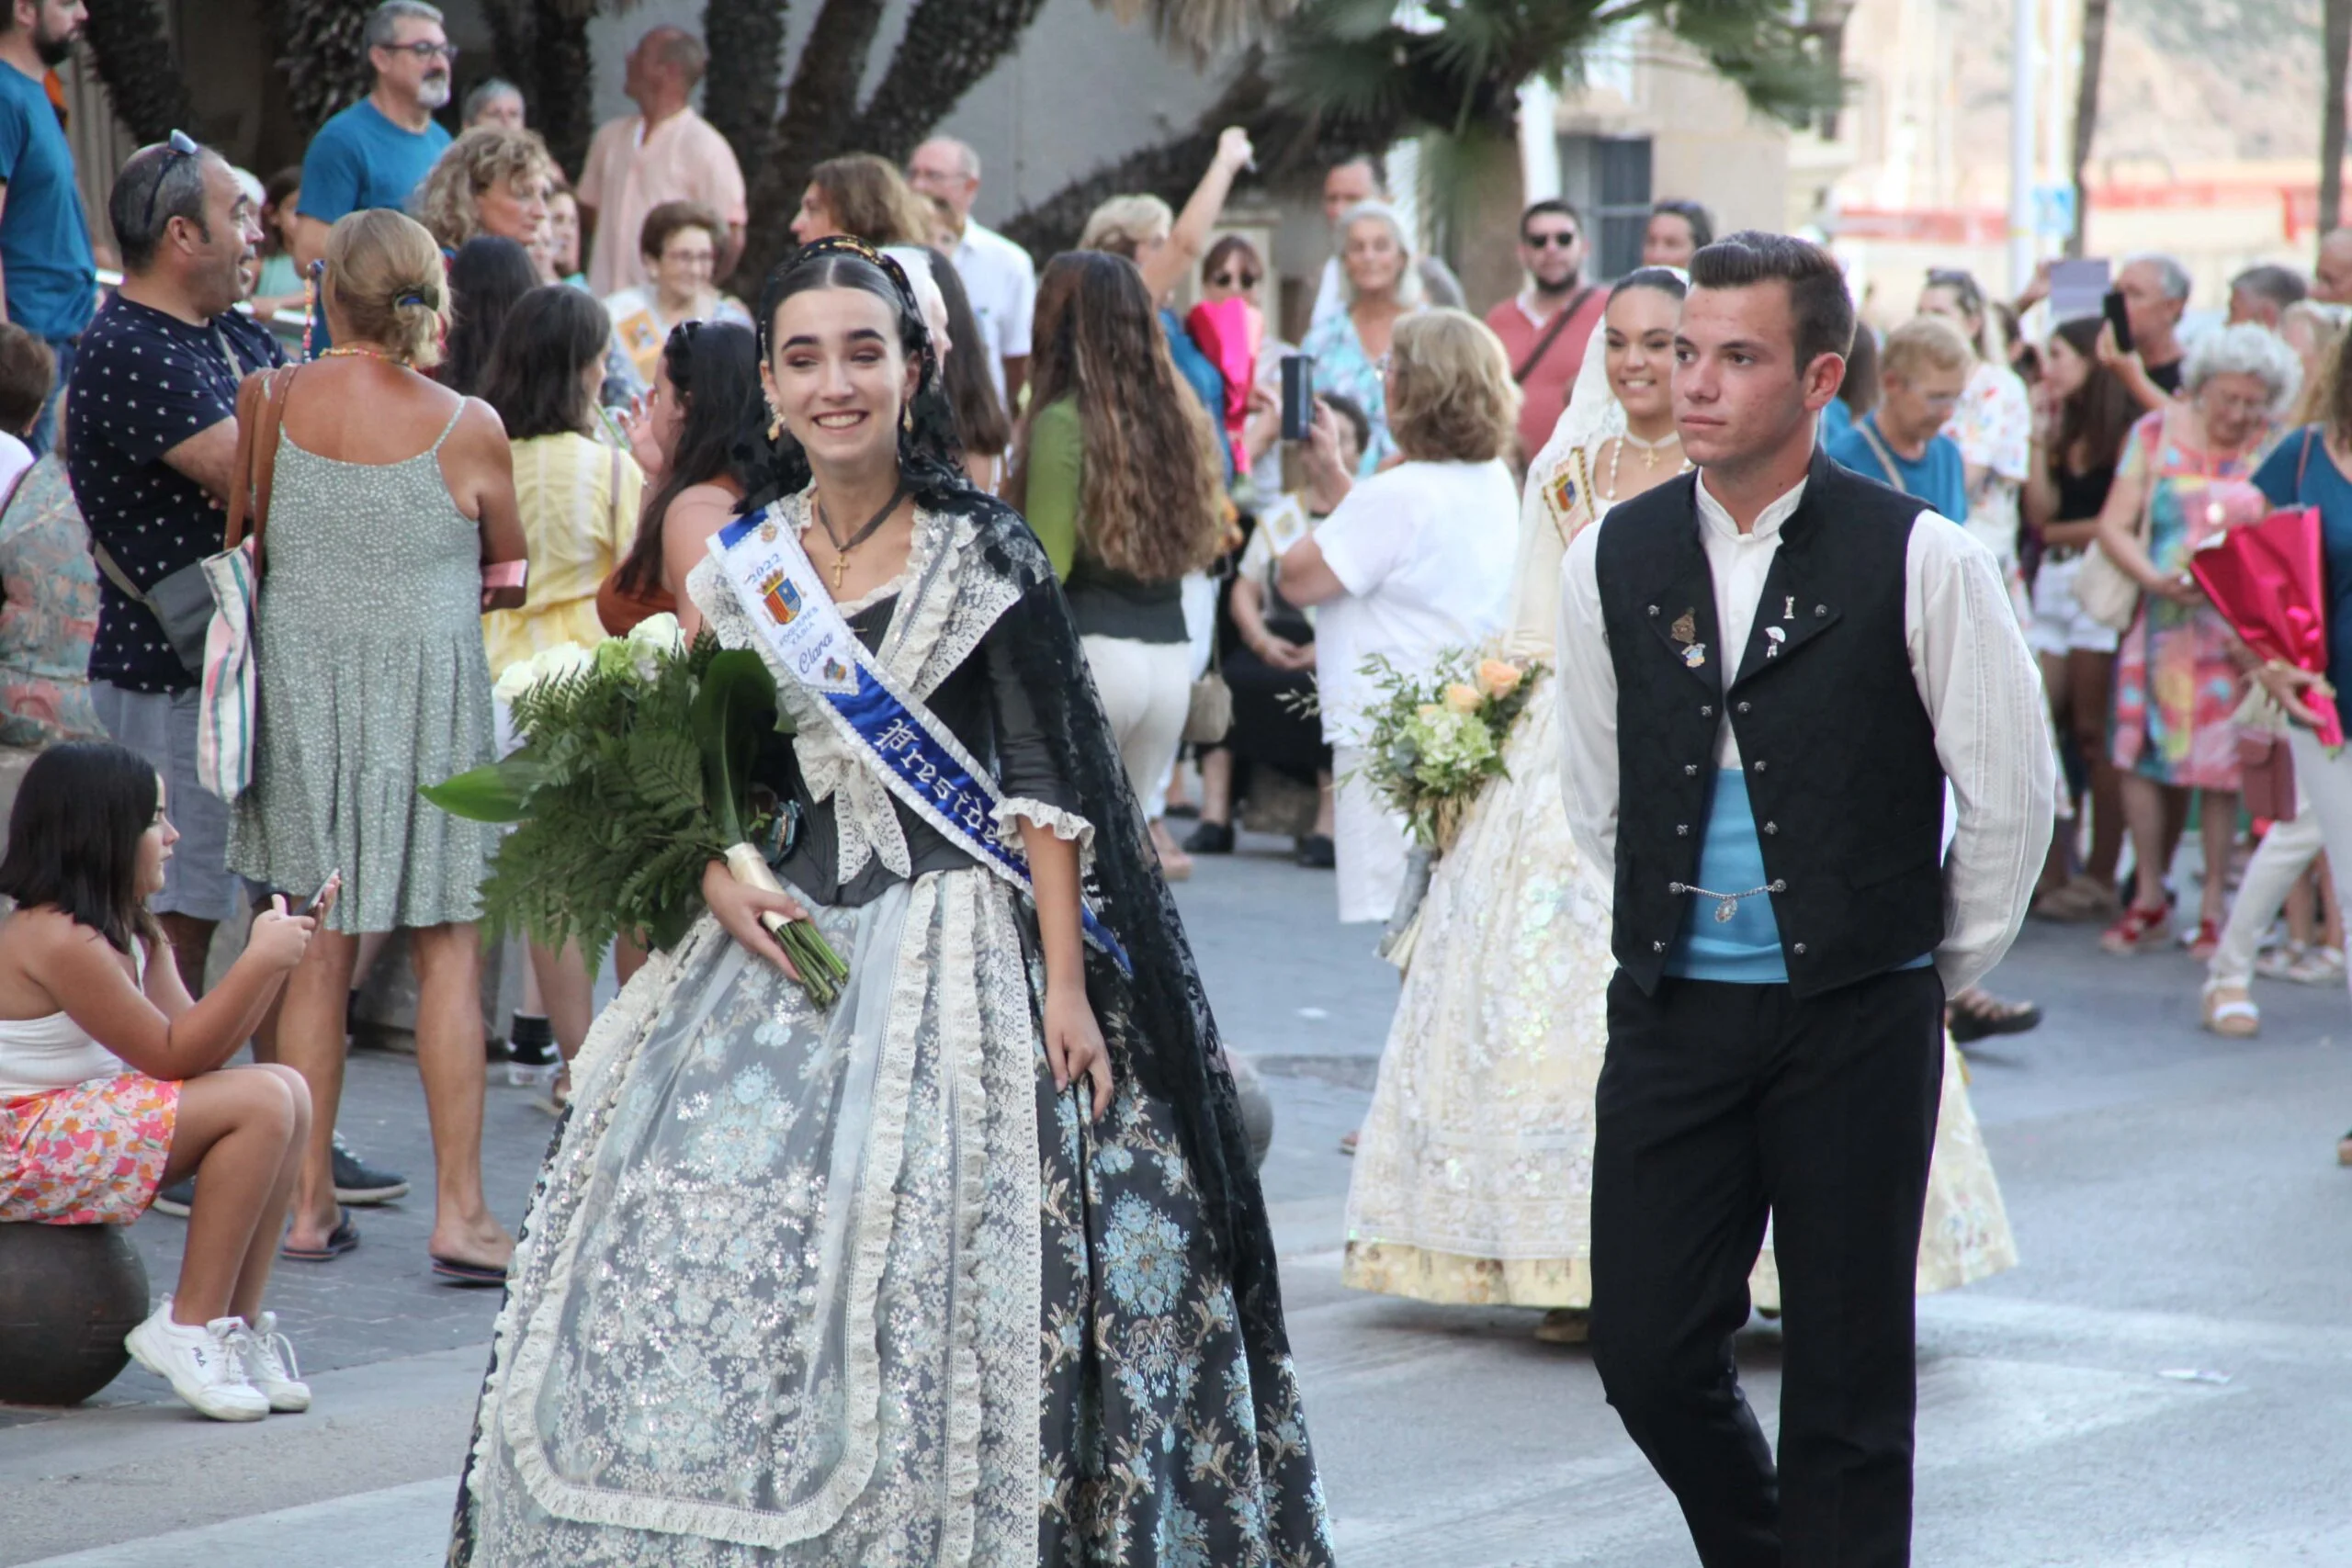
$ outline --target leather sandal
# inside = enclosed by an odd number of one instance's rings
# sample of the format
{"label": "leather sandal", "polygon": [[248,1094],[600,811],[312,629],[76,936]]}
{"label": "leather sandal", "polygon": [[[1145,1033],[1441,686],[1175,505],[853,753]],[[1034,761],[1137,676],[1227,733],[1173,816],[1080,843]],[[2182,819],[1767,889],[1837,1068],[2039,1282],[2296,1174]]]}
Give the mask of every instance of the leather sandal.
{"label": "leather sandal", "polygon": [[2202,996],[2202,1028],[2221,1037],[2233,1039],[2249,1039],[2257,1035],[2260,1028],[2260,1011],[2246,987],[2238,986],[2206,987]]}
{"label": "leather sandal", "polygon": [[2135,903],[2126,908],[2121,915],[2100,937],[2100,945],[2106,952],[2120,955],[2128,955],[2161,943],[2169,929],[2170,905],[2143,906]]}

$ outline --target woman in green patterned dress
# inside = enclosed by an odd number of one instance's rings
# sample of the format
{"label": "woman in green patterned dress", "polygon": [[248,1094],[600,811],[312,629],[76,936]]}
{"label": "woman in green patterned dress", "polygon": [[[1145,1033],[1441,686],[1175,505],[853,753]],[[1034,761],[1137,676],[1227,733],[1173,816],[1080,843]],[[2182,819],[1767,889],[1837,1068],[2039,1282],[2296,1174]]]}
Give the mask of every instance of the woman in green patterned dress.
{"label": "woman in green patterned dress", "polygon": [[408,930],[418,974],[417,1048],[435,1152],[435,1217],[427,1249],[435,1274],[462,1284],[500,1284],[513,1241],[486,1207],[479,1170],[485,1068],[476,919],[492,831],[427,806],[416,789],[492,759],[493,723],[480,614],[521,604],[523,586],[485,588],[486,569],[525,556],[507,439],[494,412],[427,379],[447,314],[447,290],[438,247],[414,220],[380,209],[346,216],[329,233],[321,293],[335,347],[313,364],[281,371],[284,412],[262,542],[257,615],[258,718],[253,783],[238,801],[228,850],[230,868],[263,886],[303,899],[339,869],[345,891],[285,990],[274,1053],[309,1083],[316,1115],[283,1249],[291,1259],[324,1262],[357,1245],[356,1228],[335,1201],[329,1155],[343,1074],[346,1000],[360,933]]}

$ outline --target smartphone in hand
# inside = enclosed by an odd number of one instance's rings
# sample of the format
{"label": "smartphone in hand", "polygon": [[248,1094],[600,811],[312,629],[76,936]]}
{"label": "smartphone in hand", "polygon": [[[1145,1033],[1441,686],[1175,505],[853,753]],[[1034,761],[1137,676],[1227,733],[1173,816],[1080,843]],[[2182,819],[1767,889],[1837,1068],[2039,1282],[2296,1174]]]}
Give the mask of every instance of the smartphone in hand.
{"label": "smartphone in hand", "polygon": [[1315,417],[1313,356],[1294,353],[1283,355],[1280,362],[1281,395],[1281,435],[1284,441],[1300,442],[1309,438]]}
{"label": "smartphone in hand", "polygon": [[2121,291],[2110,288],[2104,296],[2103,313],[2111,330],[2119,353],[2129,354],[2134,352],[2135,347],[2127,308]]}
{"label": "smartphone in hand", "polygon": [[314,894],[295,912],[301,916],[315,918],[320,914],[333,893],[339,887],[342,874],[339,867],[330,873]]}

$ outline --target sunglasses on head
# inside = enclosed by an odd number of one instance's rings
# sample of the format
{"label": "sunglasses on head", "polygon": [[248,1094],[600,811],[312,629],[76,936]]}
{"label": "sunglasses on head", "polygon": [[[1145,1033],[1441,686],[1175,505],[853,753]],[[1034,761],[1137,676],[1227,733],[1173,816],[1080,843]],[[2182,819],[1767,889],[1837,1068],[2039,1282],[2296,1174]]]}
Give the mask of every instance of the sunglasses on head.
{"label": "sunglasses on head", "polygon": [[199,145],[183,131],[175,128],[170,133],[161,164],[146,205],[142,228],[151,230],[163,185],[167,181],[174,167],[180,159],[194,157],[199,152]]}
{"label": "sunglasses on head", "polygon": [[1572,248],[1579,243],[1580,236],[1572,231],[1565,232],[1552,232],[1533,235],[1522,234],[1520,243],[1532,249],[1555,248],[1565,250]]}

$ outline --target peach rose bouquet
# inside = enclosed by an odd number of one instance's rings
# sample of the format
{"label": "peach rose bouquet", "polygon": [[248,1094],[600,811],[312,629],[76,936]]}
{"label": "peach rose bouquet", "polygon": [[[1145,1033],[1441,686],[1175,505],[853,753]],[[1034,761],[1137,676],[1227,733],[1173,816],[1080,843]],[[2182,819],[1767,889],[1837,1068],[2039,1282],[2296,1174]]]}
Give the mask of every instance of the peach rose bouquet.
{"label": "peach rose bouquet", "polygon": [[1442,853],[1453,845],[1471,803],[1490,780],[1507,774],[1504,754],[1508,739],[1545,667],[1453,653],[1441,656],[1437,671],[1423,678],[1408,675],[1380,657],[1368,661],[1363,670],[1380,695],[1370,710],[1363,773],[1384,802],[1407,818],[1418,841]]}

